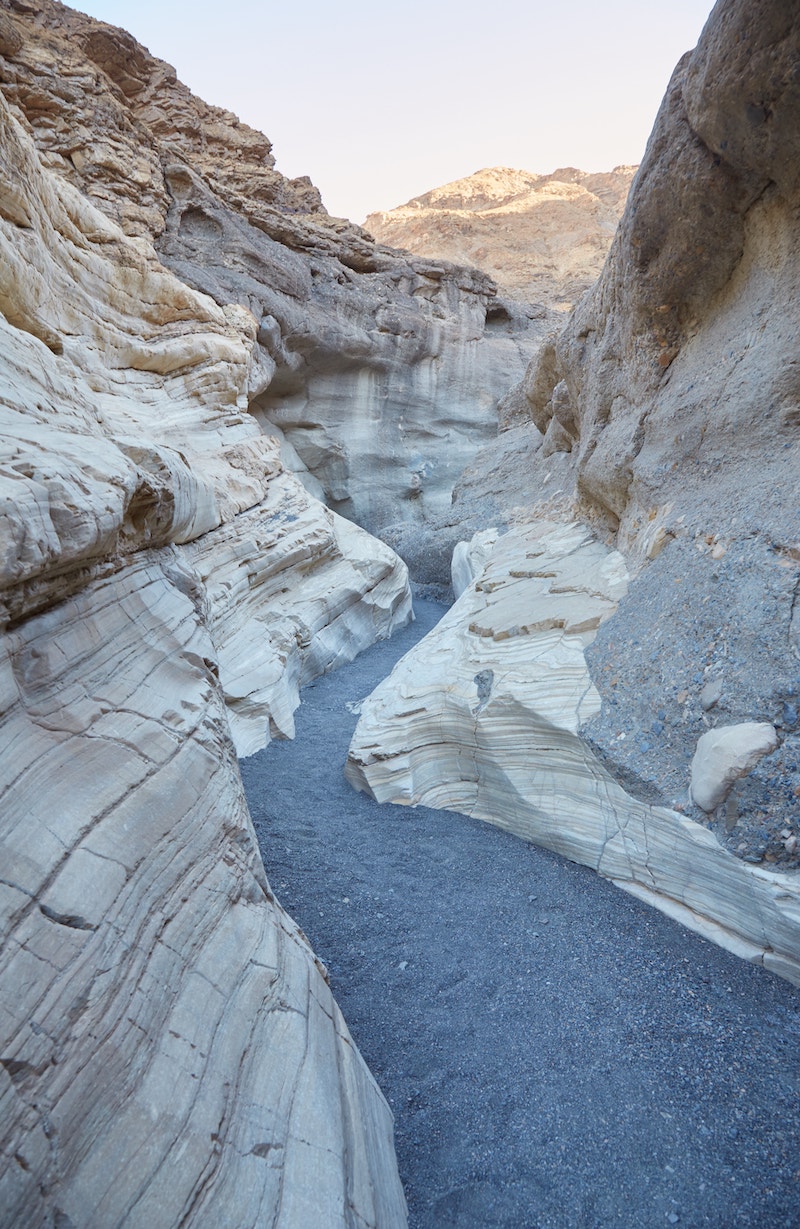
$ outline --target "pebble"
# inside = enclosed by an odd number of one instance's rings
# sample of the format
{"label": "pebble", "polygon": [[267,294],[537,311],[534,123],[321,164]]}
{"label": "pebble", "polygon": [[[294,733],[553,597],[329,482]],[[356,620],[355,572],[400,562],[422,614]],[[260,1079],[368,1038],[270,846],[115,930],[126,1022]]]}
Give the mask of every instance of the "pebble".
{"label": "pebble", "polygon": [[704,711],[708,711],[716,705],[722,696],[723,685],[721,679],[717,679],[709,682],[703,687],[700,693],[700,703]]}

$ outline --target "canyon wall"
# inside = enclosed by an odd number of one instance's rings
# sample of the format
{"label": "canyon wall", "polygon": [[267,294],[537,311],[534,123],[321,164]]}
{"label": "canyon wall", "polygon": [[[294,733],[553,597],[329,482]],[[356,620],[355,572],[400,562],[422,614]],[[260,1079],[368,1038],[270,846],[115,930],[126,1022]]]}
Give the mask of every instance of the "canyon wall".
{"label": "canyon wall", "polygon": [[[379,801],[442,808],[483,819],[583,864],[728,949],[800,984],[800,883],[797,878],[747,864],[726,851],[708,829],[674,808],[640,800],[613,778],[587,743],[584,730],[601,711],[601,700],[587,666],[586,651],[602,627],[612,629],[629,588],[623,555],[600,544],[583,524],[536,520],[512,528],[493,543],[487,534],[479,535],[471,554],[478,574],[437,626],[399,662],[390,676],[363,702],[345,773],[353,785]],[[769,740],[760,753],[775,747],[774,730],[768,724]]]}
{"label": "canyon wall", "polygon": [[[797,139],[800,99],[794,68],[798,17],[783,4],[761,0],[755,5],[726,0],[715,7],[695,51],[684,57],[672,78],[602,277],[525,378],[524,392],[533,422],[545,436],[530,477],[571,486],[579,512],[624,551],[638,577],[617,617],[602,629],[589,656],[607,706],[588,731],[611,769],[666,799],[678,796],[698,738],[709,727],[752,721],[770,722],[780,733],[780,746],[739,789],[736,807],[719,826],[720,837],[736,852],[794,865],[800,762],[798,690],[800,559],[800,447],[797,380],[798,312]],[[737,813],[758,829],[758,841],[743,833]]]}
{"label": "canyon wall", "polygon": [[[391,1113],[351,1040],[318,960],[268,887],[242,790],[236,757],[291,731],[299,684],[351,656],[411,617],[406,567],[386,546],[319,503],[280,462],[280,441],[264,434],[249,409],[270,376],[249,307],[213,298],[181,281],[163,265],[150,239],[172,198],[158,193],[160,160],[124,110],[124,93],[140,65],[132,40],[60,9],[18,2],[0,9],[3,88],[0,98],[0,450],[0,650],[2,1022],[0,1026],[0,1222],[11,1227],[270,1223],[300,1229],[312,1223],[402,1226],[407,1218],[393,1151]],[[111,45],[121,85],[76,57],[84,42],[101,61]],[[300,202],[312,189],[281,184],[265,163],[264,183]]]}
{"label": "canyon wall", "polygon": [[212,296],[219,305],[244,305],[256,317],[258,373],[251,390],[251,410],[281,429],[289,443],[285,458],[332,508],[374,532],[397,520],[421,524],[448,506],[452,484],[477,447],[493,436],[496,403],[509,384],[521,376],[542,332],[542,322],[502,307],[490,277],[438,261],[415,259],[379,245],[354,224],[328,216],[314,187],[305,179],[288,181],[276,171],[269,141],[226,112],[194,97],[166,63],[154,58],[129,35],[47,0],[41,5],[3,0],[6,35],[0,38],[0,68],[8,101],[32,133],[45,164],[66,178],[133,237],[153,240],[162,262],[188,284]]}
{"label": "canyon wall", "polygon": [[[795,61],[800,32],[797,14],[776,0],[719,0],[697,45],[675,70],[601,276],[500,405],[502,435],[476,455],[454,490],[451,525],[470,518],[505,531],[492,552],[487,535],[456,556],[458,587],[472,581],[430,648],[421,649],[368,704],[351,750],[350,779],[380,798],[465,809],[588,863],[704,933],[796,981],[799,977],[800,759],[800,443],[796,370],[799,328],[797,139],[800,103]],[[580,521],[624,559],[630,581],[612,615],[571,630],[575,581],[524,539],[523,526],[538,519],[564,526]],[[539,625],[542,584],[548,589],[548,612]],[[586,685],[575,706],[575,670]]]}

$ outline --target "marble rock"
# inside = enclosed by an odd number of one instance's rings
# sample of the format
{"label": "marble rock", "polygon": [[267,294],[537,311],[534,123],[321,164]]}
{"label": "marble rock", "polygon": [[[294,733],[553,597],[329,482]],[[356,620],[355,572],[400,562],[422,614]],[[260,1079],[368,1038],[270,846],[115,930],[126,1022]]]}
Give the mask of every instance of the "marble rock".
{"label": "marble rock", "polygon": [[185,283],[211,296],[221,308],[244,307],[258,322],[247,404],[267,430],[277,425],[331,508],[373,532],[398,521],[424,527],[449,505],[450,491],[465,463],[495,433],[497,405],[509,382],[521,376],[541,334],[544,322],[499,306],[496,286],[488,275],[439,260],[417,258],[378,244],[362,228],[328,215],[315,188],[305,179],[287,180],[275,170],[270,141],[228,112],[204,103],[176,78],[175,71],[122,31],[48,0],[34,7],[15,7],[6,20],[12,35],[0,41],[0,72],[6,97],[31,134],[44,161],[138,242],[155,244],[161,260]]}
{"label": "marble rock", "polygon": [[488,556],[498,539],[498,530],[493,528],[476,533],[468,542],[462,541],[456,543],[453,553],[451,565],[452,588],[455,598],[459,597],[484,569]]}
{"label": "marble rock", "polygon": [[355,1048],[312,950],[268,889],[241,786],[225,698],[248,748],[267,739],[271,719],[288,731],[297,683],[332,666],[409,614],[406,571],[383,545],[337,520],[280,469],[278,441],[266,438],[247,409],[259,376],[256,320],[243,306],[217,303],[165,270],[145,237],[132,238],[59,174],[43,165],[25,125],[0,94],[0,866],[0,1224],[18,1229],[43,1225],[159,1229],[177,1225],[405,1225],[405,1207],[393,1152],[391,1114]]}
{"label": "marble rock", "polygon": [[584,653],[602,624],[607,627],[628,585],[623,557],[599,544],[583,526],[534,522],[509,529],[499,540],[482,573],[425,639],[410,651],[364,703],[345,769],[349,782],[383,802],[440,807],[479,817],[582,863],[720,944],[800,984],[800,885],[795,879],[747,865],[726,851],[706,828],[668,807],[649,805],[629,795],[608,773],[580,737],[581,726],[600,710],[600,698],[588,672]]}
{"label": "marble rock", "polygon": [[704,812],[711,812],[724,801],[735,781],[747,775],[763,757],[775,750],[779,742],[775,728],[769,723],[749,722],[712,729],[700,737],[690,768],[692,799]]}
{"label": "marble rock", "polygon": [[265,500],[230,523],[182,548],[181,555],[206,589],[210,631],[217,650],[220,682],[227,705],[232,735],[240,757],[262,749],[272,737],[294,738],[293,714],[300,701],[299,688],[311,679],[353,659],[358,653],[412,619],[411,598],[405,565],[387,546],[318,503],[293,475],[282,473],[270,482]]}
{"label": "marble rock", "polygon": [[295,1229],[315,1224],[405,1225],[404,1203],[393,1156],[391,1113],[363,1064],[307,941],[269,891],[244,798],[217,673],[216,651],[192,590],[193,577],[169,549],[142,552],[126,567],[21,624],[2,638],[0,729],[4,768],[0,800],[2,855],[0,981],[0,1224],[18,1229],[48,1225],[157,1227],[270,1223]]}

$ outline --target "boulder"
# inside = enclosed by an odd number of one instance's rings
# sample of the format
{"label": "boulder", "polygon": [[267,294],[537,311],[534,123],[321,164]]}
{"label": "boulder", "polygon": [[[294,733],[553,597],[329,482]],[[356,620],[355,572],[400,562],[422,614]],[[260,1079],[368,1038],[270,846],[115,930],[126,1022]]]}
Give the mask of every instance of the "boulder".
{"label": "boulder", "polygon": [[776,750],[779,740],[775,728],[768,723],[750,722],[711,729],[699,739],[690,769],[692,799],[704,812],[711,812],[725,800],[735,781],[747,775],[763,757]]}

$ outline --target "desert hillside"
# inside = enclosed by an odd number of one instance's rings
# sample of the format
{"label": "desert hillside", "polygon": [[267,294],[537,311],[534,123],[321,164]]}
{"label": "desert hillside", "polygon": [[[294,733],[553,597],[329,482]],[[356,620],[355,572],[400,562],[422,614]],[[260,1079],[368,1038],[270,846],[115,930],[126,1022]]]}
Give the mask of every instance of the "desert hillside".
{"label": "desert hillside", "polygon": [[560,168],[548,176],[500,167],[486,169],[423,194],[394,209],[369,215],[363,225],[380,241],[416,254],[475,266],[489,273],[503,293],[517,300],[566,310],[598,277],[627,198],[635,167],[619,166],[608,172],[588,174],[574,168]]}

